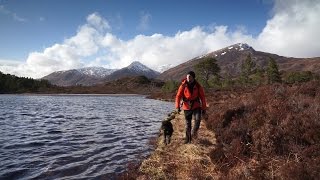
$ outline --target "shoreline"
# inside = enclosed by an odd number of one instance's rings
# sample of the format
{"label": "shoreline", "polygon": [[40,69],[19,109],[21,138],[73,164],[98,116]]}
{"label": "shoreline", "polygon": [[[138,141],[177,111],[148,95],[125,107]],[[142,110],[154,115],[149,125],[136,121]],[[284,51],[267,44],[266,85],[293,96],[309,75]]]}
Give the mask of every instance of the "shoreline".
{"label": "shoreline", "polygon": [[25,96],[23,95],[36,96],[149,96],[145,94],[129,94],[124,93],[114,94],[110,93],[106,94],[90,94],[92,93],[87,94],[83,93],[84,94],[72,93],[43,93],[45,94],[37,93],[14,93],[10,94],[0,94],[0,96],[3,95],[18,95]]}
{"label": "shoreline", "polygon": [[202,118],[197,138],[193,138],[191,144],[184,144],[185,130],[185,123],[183,111],[173,117],[171,121],[174,131],[171,139],[171,143],[166,146],[164,142],[163,131],[159,131],[158,137],[152,138],[149,140],[153,143],[149,143],[154,147],[149,156],[142,159],[138,160],[136,164],[131,164],[129,161],[126,171],[118,175],[119,179],[139,179],[137,180],[153,179],[214,179],[219,176],[216,170],[216,166],[212,161],[210,155],[216,148],[216,140],[215,133],[207,128],[206,120]]}

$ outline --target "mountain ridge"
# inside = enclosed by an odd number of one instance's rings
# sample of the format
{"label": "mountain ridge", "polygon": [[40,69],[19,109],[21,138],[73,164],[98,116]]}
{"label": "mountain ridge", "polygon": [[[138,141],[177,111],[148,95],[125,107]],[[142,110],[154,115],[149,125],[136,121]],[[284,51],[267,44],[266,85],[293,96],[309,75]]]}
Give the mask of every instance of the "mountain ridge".
{"label": "mountain ridge", "polygon": [[87,67],[78,69],[74,69],[63,71],[57,71],[50,74],[40,79],[48,80],[52,84],[60,86],[75,86],[79,85],[88,86],[105,83],[106,82],[115,80],[126,77],[137,76],[145,76],[148,78],[153,78],[157,77],[160,73],[149,68],[138,61],[134,61],[128,66],[121,69],[108,69],[101,67]]}
{"label": "mountain ridge", "polygon": [[253,61],[255,61],[257,66],[264,68],[267,66],[269,58],[273,58],[278,63],[280,71],[310,71],[316,73],[320,73],[320,57],[308,58],[302,58],[286,57],[266,52],[257,51],[249,45],[245,43],[237,43],[215,51],[199,56],[198,56],[165,71],[159,75],[158,79],[166,81],[169,80],[175,80],[179,81],[184,77],[187,72],[195,69],[193,67],[206,57],[212,57],[216,59],[219,66],[220,66],[221,70],[220,74],[224,75],[228,74],[234,77],[239,75],[241,70],[241,63],[250,55]]}

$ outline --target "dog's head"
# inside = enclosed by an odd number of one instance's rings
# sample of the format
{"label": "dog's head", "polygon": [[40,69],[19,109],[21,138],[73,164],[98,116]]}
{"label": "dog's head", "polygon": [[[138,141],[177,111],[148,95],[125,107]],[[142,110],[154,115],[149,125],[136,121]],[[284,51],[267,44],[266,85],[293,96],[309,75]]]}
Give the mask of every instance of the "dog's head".
{"label": "dog's head", "polygon": [[165,129],[163,130],[170,128],[170,125],[172,128],[172,123],[170,121],[166,120],[165,120],[163,121],[162,122],[162,129]]}

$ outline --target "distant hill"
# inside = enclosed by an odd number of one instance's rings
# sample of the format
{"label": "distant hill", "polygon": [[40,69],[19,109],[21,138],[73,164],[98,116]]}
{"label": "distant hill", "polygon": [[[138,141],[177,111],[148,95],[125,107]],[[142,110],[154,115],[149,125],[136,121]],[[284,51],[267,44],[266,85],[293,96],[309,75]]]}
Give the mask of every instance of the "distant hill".
{"label": "distant hill", "polygon": [[101,82],[102,79],[109,75],[116,70],[112,69],[106,69],[102,67],[90,67],[86,68],[76,69],[61,71],[54,72],[40,79],[44,79],[55,85],[62,86],[66,86],[83,85],[88,86],[96,84]]}
{"label": "distant hill", "polygon": [[221,69],[221,74],[229,73],[233,76],[239,75],[241,68],[241,64],[247,57],[249,55],[251,56],[252,60],[256,62],[257,66],[266,67],[269,59],[271,57],[276,60],[279,66],[279,70],[288,71],[310,71],[316,73],[320,73],[320,57],[312,58],[297,58],[280,56],[278,55],[265,52],[257,51],[247,44],[242,43],[238,43],[216,51],[191,59],[186,62],[165,71],[158,76],[158,79],[165,80],[181,80],[188,71],[193,70],[193,67],[201,61],[205,57],[214,57]]}
{"label": "distant hill", "polygon": [[18,77],[14,75],[6,74],[2,74],[4,73],[0,72],[0,94],[5,93],[34,93],[47,91],[48,89],[53,88],[51,84],[46,80],[35,80],[31,78],[19,77]]}
{"label": "distant hill", "polygon": [[91,67],[79,69],[75,69],[64,71],[60,71],[54,72],[42,78],[47,80],[51,83],[55,85],[62,86],[74,86],[78,85],[87,86],[92,86],[97,84],[101,84],[106,82],[115,80],[126,77],[139,76],[145,76],[148,78],[153,78],[157,77],[160,73],[153,70],[144,65],[137,61],[135,61],[127,67],[120,69],[106,69],[102,67]]}
{"label": "distant hill", "polygon": [[132,62],[129,66],[116,71],[112,73],[108,76],[106,78],[107,81],[117,80],[118,79],[126,77],[139,76],[144,76],[148,78],[156,78],[160,73],[151,69],[137,61]]}
{"label": "distant hill", "polygon": [[104,84],[99,84],[91,86],[74,86],[64,87],[62,92],[59,93],[66,93],[87,94],[143,94],[147,94],[156,93],[161,91],[161,87],[165,84],[162,81],[153,79],[148,79],[147,77],[143,76],[130,76],[132,77],[127,77],[121,78],[116,80],[103,83]]}

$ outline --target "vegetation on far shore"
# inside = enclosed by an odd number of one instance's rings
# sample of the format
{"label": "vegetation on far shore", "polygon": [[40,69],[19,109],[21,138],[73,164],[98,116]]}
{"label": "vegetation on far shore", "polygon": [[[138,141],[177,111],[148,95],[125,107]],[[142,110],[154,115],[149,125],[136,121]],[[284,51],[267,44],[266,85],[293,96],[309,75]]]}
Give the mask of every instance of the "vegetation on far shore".
{"label": "vegetation on far shore", "polygon": [[38,92],[45,91],[48,89],[54,87],[46,80],[35,80],[31,78],[18,77],[13,75],[7,74],[3,74],[1,71],[0,73],[0,94],[3,93],[19,93]]}
{"label": "vegetation on far shore", "polygon": [[93,86],[83,86],[81,85],[64,87],[53,85],[48,81],[43,79],[37,80],[31,78],[19,77],[12,75],[8,74],[4,74],[0,72],[0,94],[16,94],[25,93],[48,94],[104,94],[142,94],[146,95],[148,94],[160,92],[164,82],[159,80],[149,79],[144,76],[126,77],[113,81],[102,84],[98,84]]}

